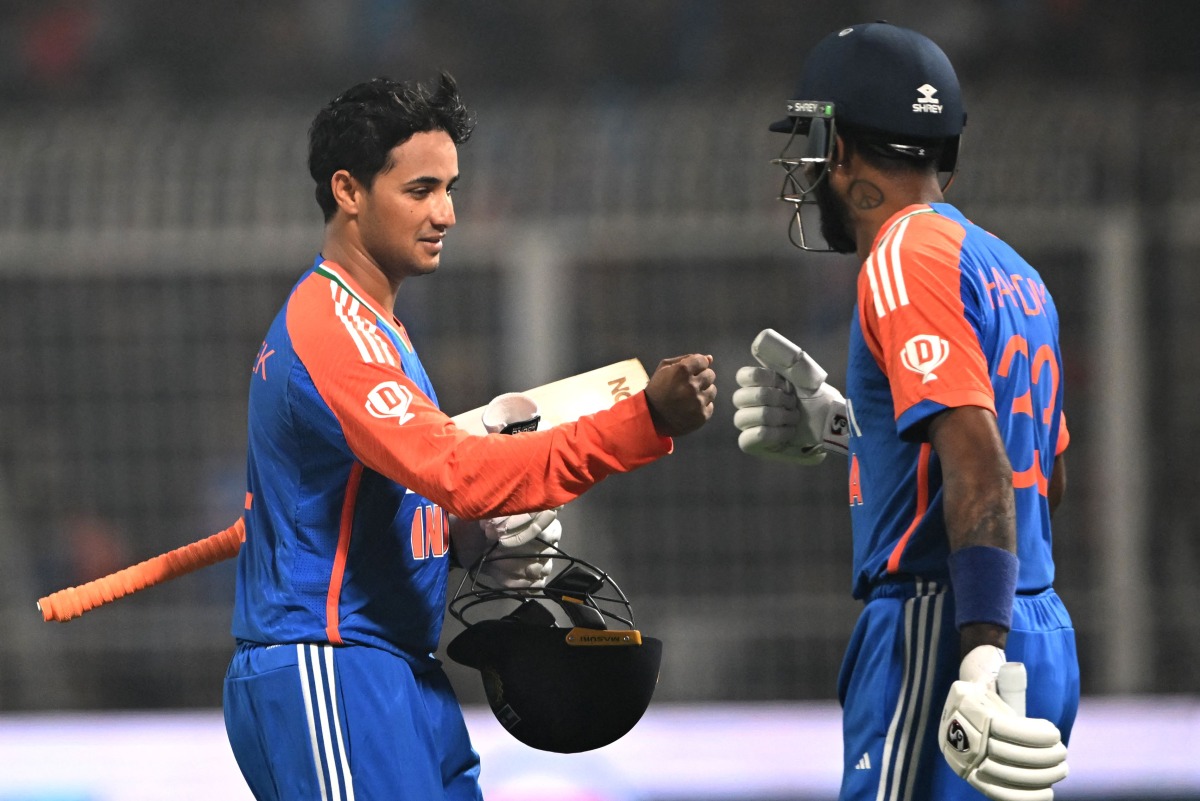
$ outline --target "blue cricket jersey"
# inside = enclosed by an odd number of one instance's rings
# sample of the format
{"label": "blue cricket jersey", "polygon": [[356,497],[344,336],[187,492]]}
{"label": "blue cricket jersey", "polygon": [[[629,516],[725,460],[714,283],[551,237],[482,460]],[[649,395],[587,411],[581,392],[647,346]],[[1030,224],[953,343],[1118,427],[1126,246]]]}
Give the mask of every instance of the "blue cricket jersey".
{"label": "blue cricket jersey", "polygon": [[948,539],[945,531],[940,464],[926,437],[927,420],[946,408],[973,405],[993,411],[1014,472],[1020,592],[1034,592],[1051,586],[1054,577],[1048,487],[1055,458],[1067,446],[1068,436],[1063,414],[1062,363],[1058,340],[1058,316],[1051,296],[1038,273],[1007,244],[972,223],[950,204],[908,206],[884,224],[858,277],[858,300],[851,328],[846,390],[851,421],[849,493],[854,543],[853,594],[864,599],[873,585],[896,578],[916,577],[948,583]]}

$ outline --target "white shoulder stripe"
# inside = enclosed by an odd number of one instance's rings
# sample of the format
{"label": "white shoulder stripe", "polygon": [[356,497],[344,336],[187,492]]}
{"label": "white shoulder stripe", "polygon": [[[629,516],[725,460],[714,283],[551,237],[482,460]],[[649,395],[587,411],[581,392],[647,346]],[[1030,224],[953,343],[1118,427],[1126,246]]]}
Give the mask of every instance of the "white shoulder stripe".
{"label": "white shoulder stripe", "polygon": [[356,298],[335,282],[330,281],[330,285],[336,314],[350,335],[364,362],[372,362],[397,366],[397,361],[389,344],[380,333],[378,327],[371,321],[359,314],[362,305]]}
{"label": "white shoulder stripe", "polygon": [[[891,273],[898,270],[897,254],[894,248],[889,248],[889,242],[895,235],[895,231],[890,231],[877,251],[879,270],[879,278],[888,310],[895,311],[897,304],[892,288]],[[889,251],[893,254],[893,258],[889,259]]]}
{"label": "white shoulder stripe", "polygon": [[876,264],[875,253],[868,257],[866,268],[866,272],[872,293],[874,305],[877,317],[882,318],[886,314],[880,294],[878,282],[876,276]]}
{"label": "white shoulder stripe", "polygon": [[343,299],[349,297],[344,294],[336,283],[330,281],[331,292],[334,303],[335,313],[343,324],[357,348],[363,361],[368,362],[372,361],[371,355],[368,350],[366,344],[362,339],[354,325],[348,318]]}
{"label": "white shoulder stripe", "polygon": [[874,297],[877,316],[882,318],[889,311],[894,311],[910,303],[906,285],[901,257],[902,242],[912,217],[921,214],[933,213],[931,209],[921,209],[905,215],[891,225],[880,240],[880,244],[872,253],[868,259],[868,276]]}
{"label": "white shoulder stripe", "polygon": [[900,256],[901,244],[912,215],[904,217],[895,233],[891,246],[892,254],[891,261],[893,268],[893,275],[896,289],[897,305],[902,306],[909,304]]}

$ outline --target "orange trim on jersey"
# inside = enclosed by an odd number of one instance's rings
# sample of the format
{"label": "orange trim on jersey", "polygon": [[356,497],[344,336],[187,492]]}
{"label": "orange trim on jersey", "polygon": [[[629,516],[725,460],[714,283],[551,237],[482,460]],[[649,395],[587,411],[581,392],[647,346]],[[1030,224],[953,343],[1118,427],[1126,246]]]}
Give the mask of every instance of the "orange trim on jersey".
{"label": "orange trim on jersey", "polygon": [[928,508],[929,494],[929,467],[932,451],[931,443],[921,443],[918,459],[916,482],[917,495],[916,502],[916,508],[913,521],[892,550],[887,563],[887,573],[893,574],[899,571],[899,565],[902,554],[911,536],[923,518]]}
{"label": "orange trim on jersey", "polygon": [[363,465],[356,462],[352,467],[347,483],[341,512],[338,541],[330,579],[326,602],[326,637],[331,644],[342,644],[339,628],[339,604],[344,574],[348,556],[358,489],[363,471]]}
{"label": "orange trim on jersey", "polygon": [[1048,489],[1049,481],[1041,469],[1040,454],[1036,448],[1033,452],[1033,465],[1024,471],[1013,471],[1013,483],[1014,489],[1022,489],[1036,486],[1040,495],[1048,497]]}
{"label": "orange trim on jersey", "polygon": [[244,505],[244,510],[249,511],[252,507],[253,497],[253,493],[248,492],[245,494]]}
{"label": "orange trim on jersey", "polygon": [[1060,420],[1060,425],[1055,452],[1056,456],[1061,455],[1068,447],[1070,440],[1070,436],[1067,425],[1065,413],[1061,413]]}

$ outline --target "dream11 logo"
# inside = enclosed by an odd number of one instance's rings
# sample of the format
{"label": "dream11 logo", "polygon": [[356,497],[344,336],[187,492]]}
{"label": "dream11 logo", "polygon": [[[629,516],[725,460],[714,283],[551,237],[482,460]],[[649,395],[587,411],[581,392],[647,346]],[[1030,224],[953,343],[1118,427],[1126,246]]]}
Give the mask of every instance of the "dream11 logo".
{"label": "dream11 logo", "polygon": [[927,383],[936,380],[937,376],[933,371],[942,365],[949,356],[949,341],[933,335],[924,334],[912,337],[905,344],[900,355],[904,367],[923,376],[922,383]]}

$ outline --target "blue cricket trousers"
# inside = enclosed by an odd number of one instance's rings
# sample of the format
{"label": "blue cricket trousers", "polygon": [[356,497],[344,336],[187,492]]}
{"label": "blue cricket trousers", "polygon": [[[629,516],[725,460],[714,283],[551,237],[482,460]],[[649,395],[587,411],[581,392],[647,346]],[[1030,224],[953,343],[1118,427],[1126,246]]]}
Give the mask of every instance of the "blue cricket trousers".
{"label": "blue cricket trousers", "polygon": [[251,645],[242,643],[233,655],[224,684],[224,710],[227,732],[237,763],[258,801],[365,801],[480,801],[479,759],[470,742],[461,709],[440,666],[416,674],[406,660],[392,653],[365,646],[333,646],[326,644]]}
{"label": "blue cricket trousers", "polygon": [[[951,770],[939,750],[940,718],[951,683],[957,679],[961,659],[953,596],[946,585],[920,580],[879,585],[869,596],[857,623],[841,669],[839,695],[843,709],[844,763],[840,799],[846,801],[977,801],[984,797]],[[1018,595],[1005,651],[1009,660],[1024,662],[1028,673],[1027,716],[1050,719],[1068,739],[1079,704],[1079,672],[1073,625],[1065,608],[1052,588],[1034,595]]]}

